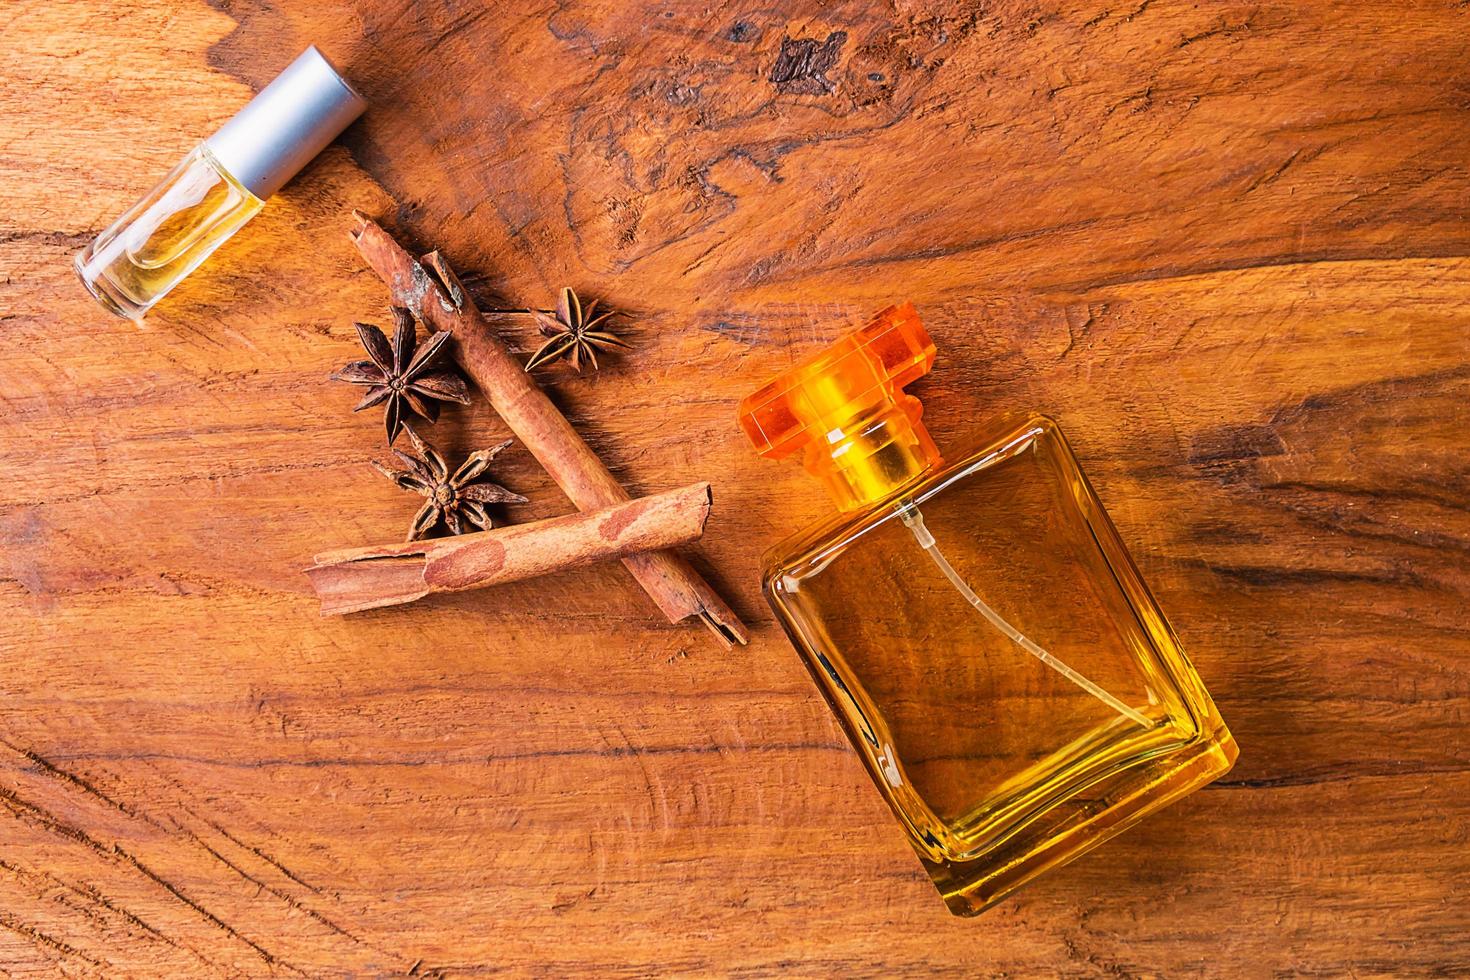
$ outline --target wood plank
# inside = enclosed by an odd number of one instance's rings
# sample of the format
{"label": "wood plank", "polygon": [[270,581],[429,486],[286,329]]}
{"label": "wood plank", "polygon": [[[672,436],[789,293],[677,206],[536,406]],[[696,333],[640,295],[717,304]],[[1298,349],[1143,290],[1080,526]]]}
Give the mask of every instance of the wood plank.
{"label": "wood plank", "polygon": [[[579,2],[498,10],[446,2],[13,4],[0,12],[0,382],[0,970],[19,975],[443,974],[1457,975],[1470,960],[1470,672],[1470,471],[1463,448],[1470,383],[1470,229],[1467,225],[1470,13],[1463,5],[1054,0],[765,6]],[[949,918],[759,597],[761,552],[829,508],[801,469],[757,460],[733,424],[737,399],[889,301],[915,300],[941,351],[918,393],[941,446],[999,410],[1036,409],[1057,416],[1242,746],[1233,773],[972,922]],[[695,560],[755,631],[750,647],[722,655],[693,627],[669,627],[616,565],[324,622],[299,570],[315,552],[395,536],[413,508],[366,465],[381,452],[379,428],[327,374],[357,354],[352,320],[386,321],[385,293],[344,236],[354,206],[445,252],[487,306],[545,305],[563,283],[629,311],[636,350],[592,376],[547,372],[554,398],[635,493],[711,480],[716,504]],[[139,328],[105,317],[71,278],[70,256],[308,42],[347,65],[374,108]],[[497,481],[531,498],[515,520],[565,514],[571,506],[522,449],[497,459]],[[506,437],[480,402],[449,413],[430,433],[453,453]],[[507,337],[523,353],[537,344],[530,328]]]}

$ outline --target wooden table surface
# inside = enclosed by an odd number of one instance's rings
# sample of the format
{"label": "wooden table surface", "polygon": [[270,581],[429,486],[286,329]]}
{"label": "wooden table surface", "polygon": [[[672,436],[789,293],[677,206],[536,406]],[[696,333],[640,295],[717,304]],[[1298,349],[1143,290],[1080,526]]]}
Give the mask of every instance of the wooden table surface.
{"label": "wooden table surface", "polygon": [[[1470,467],[1466,454],[1470,351],[1470,9],[1462,2],[1191,2],[1140,0],[751,4],[591,0],[522,4],[141,0],[2,3],[0,70],[0,969],[18,975],[482,974],[1125,975],[1439,975],[1470,972]],[[757,593],[761,551],[829,509],[801,468],[756,459],[733,423],[737,398],[884,304],[909,297],[921,308],[941,353],[918,390],[941,445],[1003,408],[1056,415],[1241,744],[1233,773],[972,921],[949,917]],[[639,493],[710,479],[716,511],[693,557],[754,628],[750,646],[722,653],[697,625],[668,626],[618,565],[342,619],[321,620],[301,569],[316,550],[394,540],[414,507],[366,464],[383,456],[378,418],[349,413],[356,394],[325,376],[358,352],[351,321],[387,322],[384,290],[345,238],[352,207],[449,256],[487,302],[544,306],[564,282],[631,312],[637,349],[594,377],[548,371],[551,393],[618,475]],[[70,257],[308,43],[341,62],[372,101],[370,113],[138,328],[102,313],[73,280]],[[497,465],[500,481],[531,498],[514,520],[567,513],[571,504],[518,446]],[[501,440],[506,430],[480,400],[431,430],[456,452]]]}

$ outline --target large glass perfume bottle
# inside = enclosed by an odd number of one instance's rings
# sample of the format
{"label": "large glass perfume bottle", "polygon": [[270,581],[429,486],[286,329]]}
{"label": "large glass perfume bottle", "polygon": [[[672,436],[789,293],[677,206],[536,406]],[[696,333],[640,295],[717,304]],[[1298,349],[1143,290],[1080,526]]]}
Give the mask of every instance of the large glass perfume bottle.
{"label": "large glass perfume bottle", "polygon": [[140,320],[146,312],[261,210],[265,202],[365,109],[366,104],[313,45],[302,54],[221,129],[187,155],[173,171],[78,254],[73,265],[82,282],[103,307],[122,316]]}
{"label": "large glass perfume bottle", "polygon": [[955,455],[943,460],[920,420],[921,404],[902,389],[931,369],[936,352],[912,305],[882,311],[872,323],[779,377],[741,403],[741,426],[761,454],[778,459],[802,451],[807,470],[826,484],[841,513],[777,546],[767,556],[763,582],[767,597],[946,902],[955,914],[975,915],[1050,867],[1062,864],[1229,770],[1237,755],[1236,744],[1140,576],[1055,422],[1038,415],[998,418]]}

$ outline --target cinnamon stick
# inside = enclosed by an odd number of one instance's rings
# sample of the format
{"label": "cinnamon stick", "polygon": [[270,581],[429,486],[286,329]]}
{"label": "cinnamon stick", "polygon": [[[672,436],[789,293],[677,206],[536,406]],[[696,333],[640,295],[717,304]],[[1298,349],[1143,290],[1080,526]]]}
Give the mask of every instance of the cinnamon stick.
{"label": "cinnamon stick", "polygon": [[[628,501],[629,495],[521,365],[498,340],[446,261],[434,251],[415,261],[381,226],[354,210],[351,237],[369,265],[389,287],[395,304],[407,307],[433,329],[452,331],[450,346],[463,369],[483,391],[498,414],[580,510],[587,511]],[[748,641],[748,630],[716,592],[677,552],[662,550],[623,558],[624,564],[671,623],[696,615],[727,648]]]}
{"label": "cinnamon stick", "polygon": [[305,569],[321,602],[324,617],[414,601],[436,592],[463,591],[507,583],[595,562],[688,543],[701,537],[711,504],[710,484],[701,483],[588,512],[456,536],[391,545],[332,550],[315,555],[313,567]]}

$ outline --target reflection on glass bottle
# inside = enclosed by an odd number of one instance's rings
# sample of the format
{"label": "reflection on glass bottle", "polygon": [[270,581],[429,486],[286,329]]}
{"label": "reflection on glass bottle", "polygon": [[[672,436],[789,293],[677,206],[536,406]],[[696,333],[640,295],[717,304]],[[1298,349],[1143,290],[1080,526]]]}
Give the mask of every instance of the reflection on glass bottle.
{"label": "reflection on glass bottle", "polygon": [[137,319],[264,207],[264,203],[220,166],[203,144],[188,155],[160,185],[121,216],[76,258],[76,271],[100,303],[117,314]]}
{"label": "reflection on glass bottle", "polygon": [[763,579],[768,599],[952,911],[975,915],[1046,869],[1063,863],[1229,770],[1238,753],[1234,741],[1139,575],[1055,423],[1038,415],[996,419],[947,464],[922,426],[920,403],[901,389],[930,370],[936,352],[911,305],[883,311],[873,323],[791,370],[743,402],[740,422],[760,453],[777,458],[803,451],[807,470],[825,482],[842,513],[772,549]]}
{"label": "reflection on glass bottle", "polygon": [[366,105],[315,47],[310,47],[211,138],[194,149],[156,188],[134,205],[75,258],[75,268],[83,284],[104,307],[119,315],[138,319],[262,209],[266,200],[361,113]]}

